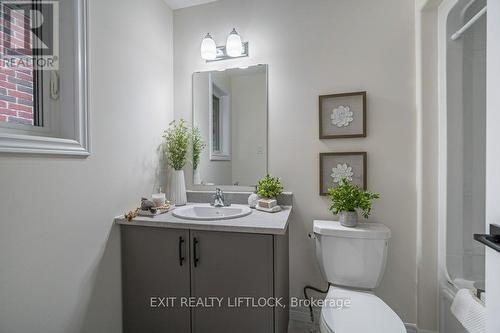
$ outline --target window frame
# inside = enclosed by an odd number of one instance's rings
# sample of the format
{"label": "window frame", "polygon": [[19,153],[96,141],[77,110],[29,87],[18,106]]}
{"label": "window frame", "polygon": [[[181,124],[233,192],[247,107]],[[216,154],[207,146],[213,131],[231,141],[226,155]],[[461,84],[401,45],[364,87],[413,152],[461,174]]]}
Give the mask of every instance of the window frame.
{"label": "window frame", "polygon": [[[87,63],[88,55],[88,0],[74,0],[72,11],[74,18],[75,30],[74,34],[75,64],[75,94],[71,110],[67,110],[74,113],[74,122],[70,125],[74,127],[74,139],[61,138],[49,136],[54,130],[49,128],[52,124],[50,123],[51,117],[50,113],[44,115],[43,123],[45,127],[27,126],[12,128],[2,127],[0,131],[0,152],[13,153],[47,154],[54,155],[65,155],[80,156],[84,157],[90,155],[90,127],[89,129],[90,118],[88,110],[89,101],[88,86],[88,67]],[[37,93],[43,96],[43,92],[38,91]],[[43,79],[47,75],[43,75],[39,79]]]}

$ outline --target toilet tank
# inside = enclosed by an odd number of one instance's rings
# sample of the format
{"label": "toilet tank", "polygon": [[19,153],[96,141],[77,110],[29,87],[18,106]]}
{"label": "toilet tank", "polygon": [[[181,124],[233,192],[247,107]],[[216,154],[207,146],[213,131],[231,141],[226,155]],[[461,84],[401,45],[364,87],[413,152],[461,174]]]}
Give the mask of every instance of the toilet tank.
{"label": "toilet tank", "polygon": [[315,220],[313,226],[316,244],[316,255],[322,272],[329,283],[340,286],[371,290],[379,285],[385,269],[387,253],[388,241],[391,235],[390,229],[380,223],[360,223],[354,228],[342,226],[339,222],[331,221]]}

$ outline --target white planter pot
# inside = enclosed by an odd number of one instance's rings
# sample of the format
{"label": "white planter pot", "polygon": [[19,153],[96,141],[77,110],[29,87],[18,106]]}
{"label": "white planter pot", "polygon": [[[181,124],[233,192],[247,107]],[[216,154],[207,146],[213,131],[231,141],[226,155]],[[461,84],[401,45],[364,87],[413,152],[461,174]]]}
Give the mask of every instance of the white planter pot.
{"label": "white planter pot", "polygon": [[339,213],[339,221],[343,226],[350,227],[356,227],[358,223],[358,215],[356,211],[343,211]]}
{"label": "white planter pot", "polygon": [[171,173],[170,184],[170,196],[171,202],[177,206],[181,206],[186,204],[187,202],[186,190],[184,172],[183,170],[175,170]]}

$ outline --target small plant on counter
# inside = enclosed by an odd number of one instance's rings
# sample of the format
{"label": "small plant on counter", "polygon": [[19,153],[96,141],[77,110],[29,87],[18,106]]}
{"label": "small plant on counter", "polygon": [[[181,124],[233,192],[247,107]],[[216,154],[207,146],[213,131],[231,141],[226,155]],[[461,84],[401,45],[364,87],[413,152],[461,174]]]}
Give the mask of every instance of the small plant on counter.
{"label": "small plant on counter", "polygon": [[281,178],[269,176],[271,175],[265,175],[267,176],[258,181],[257,186],[257,193],[260,197],[265,198],[275,198],[283,192],[283,186],[280,179]]}
{"label": "small plant on counter", "polygon": [[367,218],[371,215],[372,203],[373,200],[379,198],[379,193],[371,192],[364,190],[357,186],[351,183],[344,177],[335,188],[330,188],[328,192],[331,202],[330,211],[334,214],[339,215],[341,224],[350,227],[356,226],[357,222],[357,214],[356,209],[361,209],[363,218]]}
{"label": "small plant on counter", "polygon": [[206,146],[206,145],[203,140],[199,128],[195,127],[193,127],[192,134],[192,146],[193,152],[192,150],[193,158],[193,169],[196,171],[199,165],[201,153]]}
{"label": "small plant on counter", "polygon": [[173,121],[169,124],[169,128],[164,132],[163,137],[165,141],[164,149],[168,165],[177,170],[181,170],[184,166],[186,162],[187,158],[188,150],[191,138],[191,134],[184,120],[180,119],[179,121]]}

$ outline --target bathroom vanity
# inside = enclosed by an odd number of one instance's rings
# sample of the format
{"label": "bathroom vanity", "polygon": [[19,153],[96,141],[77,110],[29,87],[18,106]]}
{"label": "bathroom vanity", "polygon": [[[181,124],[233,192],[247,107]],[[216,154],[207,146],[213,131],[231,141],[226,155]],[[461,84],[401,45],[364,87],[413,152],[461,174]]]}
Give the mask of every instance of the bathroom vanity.
{"label": "bathroom vanity", "polygon": [[257,65],[246,68],[229,68],[223,71],[201,72],[193,73],[193,126],[204,144],[193,163],[193,182],[188,186],[199,191],[187,191],[188,205],[155,217],[137,217],[130,222],[122,217],[115,220],[121,227],[123,305],[123,331],[127,333],[162,332],[185,333],[286,333],[288,325],[289,264],[288,251],[288,223],[292,202],[292,193],[282,194],[278,200],[283,209],[280,213],[268,213],[249,209],[247,203],[250,192],[225,193],[216,187],[224,186],[254,188],[258,181],[268,174],[268,144],[267,65]]}
{"label": "bathroom vanity", "polygon": [[[171,212],[155,217],[138,217],[130,222],[121,217],[115,219],[121,228],[123,308],[123,329],[125,333],[146,332],[207,333],[214,332],[283,333],[287,331],[288,319],[289,262],[288,253],[288,221],[292,206],[283,206],[283,211],[273,214],[252,210],[251,214],[237,218],[222,220],[191,220],[175,217]],[[254,305],[259,301],[280,299],[287,307],[259,306]],[[194,206],[201,204],[189,203]]]}

